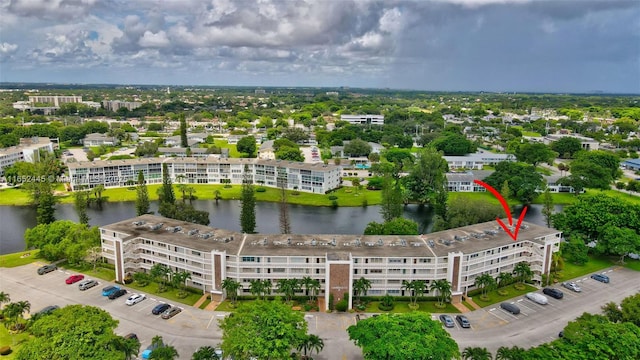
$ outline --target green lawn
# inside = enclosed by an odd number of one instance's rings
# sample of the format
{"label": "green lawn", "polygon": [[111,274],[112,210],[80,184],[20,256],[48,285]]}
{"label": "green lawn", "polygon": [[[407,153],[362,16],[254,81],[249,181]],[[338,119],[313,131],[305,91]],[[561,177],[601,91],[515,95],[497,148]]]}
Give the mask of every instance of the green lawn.
{"label": "green lawn", "polygon": [[500,290],[507,291],[507,295],[500,295],[497,289],[487,292],[488,300],[485,301],[481,299],[479,294],[473,297],[473,301],[477,304],[482,307],[486,307],[515,297],[523,295],[529,292],[536,291],[536,288],[525,283],[525,290],[519,290],[515,288],[515,285],[511,285],[498,289]]}
{"label": "green lawn", "polygon": [[[232,307],[231,302],[227,300],[222,302],[216,307],[215,311],[220,311],[231,312],[235,311],[235,307]],[[236,300],[236,307],[242,303],[243,301],[238,300],[237,302]]]}
{"label": "green lawn", "polygon": [[[381,311],[378,307],[379,302],[373,302],[369,303],[364,311],[370,313],[406,313],[415,311],[409,308],[409,302],[405,301],[400,302],[398,301],[394,302],[394,309],[390,311]],[[442,309],[436,307],[436,302],[432,301],[424,302],[418,302],[419,307],[416,311],[432,313],[459,313],[460,311],[449,303],[445,303],[446,307]]]}
{"label": "green lawn", "polygon": [[[615,256],[590,256],[589,262],[583,265],[578,265],[565,261],[564,268],[558,272],[557,280],[561,282],[570,280],[576,278],[614,266],[620,266],[619,262],[619,257]],[[634,270],[640,271],[640,260],[635,260],[627,258],[626,257],[624,267]]]}
{"label": "green lawn", "polygon": [[12,354],[0,357],[3,359],[13,359],[16,355],[23,342],[29,338],[29,334],[26,332],[15,334],[10,334],[8,330],[2,323],[0,326],[0,347],[10,346],[12,350]]}
{"label": "green lawn", "polygon": [[97,266],[94,272],[93,266],[88,264],[76,265],[72,265],[65,263],[60,263],[58,267],[71,270],[76,272],[80,272],[87,275],[90,277],[98,278],[110,282],[115,280],[115,271],[111,269]]}
{"label": "green lawn", "polygon": [[200,309],[204,309],[211,303],[211,299],[209,298],[207,298],[199,307]]}
{"label": "green lawn", "polygon": [[637,271],[640,271],[640,260],[635,260],[626,258],[624,267]]}
{"label": "green lawn", "polygon": [[39,250],[29,250],[31,251],[26,251],[4,255],[0,255],[0,267],[10,268],[24,265],[40,260],[39,255]]}
{"label": "green lawn", "polygon": [[228,141],[224,139],[214,139],[214,145],[220,148],[228,148],[229,150],[229,157],[234,158],[240,158],[241,156],[242,155],[238,152],[235,144],[228,144]]}
{"label": "green lawn", "polygon": [[192,306],[203,296],[200,294],[190,292],[186,298],[181,298],[177,297],[179,290],[171,288],[164,292],[158,293],[158,285],[155,283],[151,283],[148,285],[143,287],[139,286],[136,282],[129,284],[125,286],[150,294],[154,294],[161,297],[165,298],[174,302],[180,303]]}

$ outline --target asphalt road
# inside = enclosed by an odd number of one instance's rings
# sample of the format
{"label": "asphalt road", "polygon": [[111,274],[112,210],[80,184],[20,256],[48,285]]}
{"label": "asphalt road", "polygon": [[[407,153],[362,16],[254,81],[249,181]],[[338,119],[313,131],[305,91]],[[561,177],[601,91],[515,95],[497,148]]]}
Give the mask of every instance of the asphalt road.
{"label": "asphalt road", "polygon": [[[228,313],[206,311],[186,306],[182,312],[171,319],[165,320],[151,314],[151,309],[159,303],[168,301],[152,294],[147,294],[147,299],[133,306],[124,305],[127,295],[115,300],[110,300],[101,295],[102,288],[110,284],[100,280],[100,285],[85,291],[79,291],[77,284],[67,285],[63,282],[71,273],[61,269],[42,276],[36,275],[36,269],[43,263],[35,263],[15,268],[0,268],[0,290],[10,294],[13,301],[29,300],[35,312],[49,305],[83,304],[102,307],[120,322],[116,332],[122,335],[135,331],[141,341],[141,351],[148,346],[153,336],[158,335],[178,350],[181,359],[190,359],[193,352],[200,346],[218,346],[222,335],[217,322]],[[562,288],[564,299],[558,300],[549,297],[549,305],[538,305],[523,297],[511,299],[522,311],[520,315],[515,316],[503,311],[498,305],[465,314],[471,322],[472,329],[461,329],[456,321],[455,328],[447,329],[462,349],[468,346],[485,347],[494,352],[501,346],[518,346],[526,348],[556,339],[558,333],[570,321],[585,312],[598,313],[602,305],[610,301],[618,302],[624,298],[640,291],[640,273],[619,267],[605,270],[611,279],[609,284],[600,283],[586,276],[577,280],[583,290],[581,294]],[[348,340],[346,329],[356,323],[356,314],[312,312],[305,315],[311,333],[316,334],[324,340],[325,346],[321,353],[312,357],[318,360],[362,360],[361,350]],[[362,319],[372,314],[360,314]],[[433,319],[437,320],[439,314],[433,314]]]}

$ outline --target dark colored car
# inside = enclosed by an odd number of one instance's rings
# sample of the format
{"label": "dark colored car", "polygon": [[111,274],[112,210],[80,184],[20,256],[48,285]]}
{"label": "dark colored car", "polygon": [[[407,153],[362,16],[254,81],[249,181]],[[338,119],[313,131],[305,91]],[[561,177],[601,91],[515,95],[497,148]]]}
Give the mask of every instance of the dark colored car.
{"label": "dark colored car", "polygon": [[555,288],[544,288],[543,291],[544,294],[554,298],[557,299],[562,299],[563,297],[563,292]]}
{"label": "dark colored car", "polygon": [[450,328],[455,327],[453,319],[450,315],[444,315],[444,314],[439,316],[440,321],[444,324],[445,327]]}
{"label": "dark colored car", "polygon": [[590,276],[592,277],[591,278],[598,281],[605,283],[609,283],[610,281],[609,277],[603,274],[594,274]]}
{"label": "dark colored car", "polygon": [[161,317],[164,319],[169,319],[178,314],[182,311],[182,309],[178,307],[170,307],[172,308],[168,309],[164,312],[163,313]]}
{"label": "dark colored car", "polygon": [[134,333],[130,333],[126,335],[123,337],[126,339],[132,339],[139,340],[136,334]]}
{"label": "dark colored car", "polygon": [[109,296],[113,293],[121,289],[117,286],[108,286],[104,288],[103,287],[102,294],[104,296]]}
{"label": "dark colored car", "polygon": [[506,311],[516,315],[520,313],[520,309],[517,305],[506,302],[504,302],[500,304],[500,307]]}
{"label": "dark colored car", "polygon": [[558,335],[559,338],[563,338],[564,336],[564,331],[560,331]]}
{"label": "dark colored car", "polygon": [[462,328],[470,328],[470,323],[467,317],[463,315],[458,315],[457,314],[456,319]]}
{"label": "dark colored car", "polygon": [[37,272],[39,275],[43,275],[50,272],[57,270],[57,266],[53,264],[47,264],[49,265],[45,265],[39,268],[38,268]]}
{"label": "dark colored car", "polygon": [[75,283],[84,279],[84,275],[76,274],[74,275],[72,275],[65,280],[66,285],[67,284],[71,284]]}
{"label": "dark colored car", "polygon": [[35,315],[45,315],[49,314],[55,310],[60,308],[59,307],[58,305],[50,305],[52,306],[48,306],[35,313]]}
{"label": "dark colored car", "polygon": [[127,290],[123,289],[119,289],[109,295],[108,297],[111,301],[112,300],[116,299],[126,294],[127,292]]}
{"label": "dark colored car", "polygon": [[152,309],[152,314],[157,315],[161,314],[162,313],[168,309],[171,308],[171,305],[166,303],[163,303],[156,306]]}

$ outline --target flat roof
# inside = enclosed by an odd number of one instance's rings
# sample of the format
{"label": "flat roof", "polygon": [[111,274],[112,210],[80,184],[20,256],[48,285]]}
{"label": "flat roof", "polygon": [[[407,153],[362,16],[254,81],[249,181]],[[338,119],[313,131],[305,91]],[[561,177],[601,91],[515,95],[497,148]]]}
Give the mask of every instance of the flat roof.
{"label": "flat roof", "polygon": [[[423,235],[377,235],[373,236],[349,234],[247,234],[185,222],[154,215],[145,215],[100,227],[103,229],[121,232],[134,237],[143,237],[201,251],[227,251],[228,253],[249,256],[324,256],[328,253],[335,254],[350,254],[357,257],[441,257],[446,256],[451,252],[460,252],[470,254],[515,243],[512,238],[505,233],[496,221],[487,222]],[[518,242],[529,241],[543,245],[542,237],[560,233],[560,231],[523,221],[518,237]],[[154,224],[163,224],[157,230],[152,229]],[[212,234],[207,239],[201,234]],[[172,231],[178,226],[182,228],[177,231]],[[507,219],[502,220],[508,224]]]}

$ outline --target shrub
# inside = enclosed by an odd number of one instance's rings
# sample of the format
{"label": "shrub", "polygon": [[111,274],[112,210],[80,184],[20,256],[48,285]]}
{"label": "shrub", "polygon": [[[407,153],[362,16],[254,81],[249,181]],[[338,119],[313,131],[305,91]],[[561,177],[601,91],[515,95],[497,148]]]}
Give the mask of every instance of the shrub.
{"label": "shrub", "polygon": [[131,284],[134,280],[132,275],[131,274],[127,274],[124,278],[124,284]]}
{"label": "shrub", "polygon": [[232,188],[232,185],[228,184],[224,185],[224,188]]}
{"label": "shrub", "polygon": [[11,354],[12,350],[10,346],[4,346],[0,348],[0,355],[4,356],[7,355]]}
{"label": "shrub", "polygon": [[335,307],[337,311],[341,312],[345,312],[348,308],[348,301],[345,299],[344,299],[337,302]]}
{"label": "shrub", "polygon": [[330,311],[334,310],[334,298],[333,294],[329,294],[329,305],[328,303],[329,309]]}
{"label": "shrub", "polygon": [[333,200],[331,205],[334,209],[335,208],[339,207],[337,200]]}
{"label": "shrub", "polygon": [[362,207],[366,207],[364,208],[368,207],[368,201],[367,199],[363,199],[362,202]]}
{"label": "shrub", "polygon": [[327,198],[330,200],[337,200],[338,198],[338,197],[334,195],[331,195]]}
{"label": "shrub", "polygon": [[394,304],[392,304],[389,306],[385,305],[382,303],[378,303],[378,309],[382,311],[389,311],[393,310],[394,306]]}
{"label": "shrub", "polygon": [[301,194],[300,193],[300,192],[296,190],[295,190],[291,192],[291,194],[296,196]]}
{"label": "shrub", "polygon": [[259,192],[266,192],[266,188],[262,187],[259,187],[254,191]]}
{"label": "shrub", "polygon": [[311,311],[313,308],[313,306],[309,304],[305,304],[303,307],[304,311],[307,312]]}

